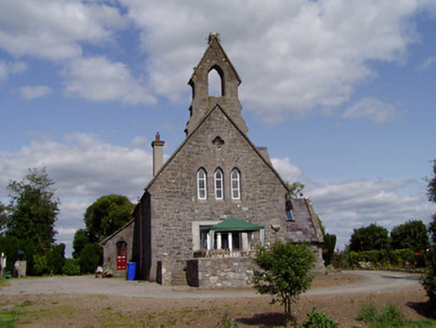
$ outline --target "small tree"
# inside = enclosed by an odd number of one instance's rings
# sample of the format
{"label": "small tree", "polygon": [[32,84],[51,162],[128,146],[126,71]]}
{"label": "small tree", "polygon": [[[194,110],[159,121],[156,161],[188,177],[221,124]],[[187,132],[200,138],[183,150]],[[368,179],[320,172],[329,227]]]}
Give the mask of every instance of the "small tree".
{"label": "small tree", "polygon": [[308,244],[301,243],[297,244],[289,243],[284,243],[277,241],[269,248],[258,246],[256,252],[253,262],[256,266],[253,279],[254,286],[260,294],[269,294],[273,296],[272,303],[278,302],[284,306],[287,323],[292,319],[291,308],[291,304],[295,302],[299,295],[308,290],[310,287],[313,277],[307,274],[314,266],[315,256]]}
{"label": "small tree", "polygon": [[305,185],[297,181],[291,184],[288,181],[286,184],[289,190],[286,196],[287,196],[288,199],[296,198],[300,198],[303,197],[303,192],[302,192],[305,186]]}

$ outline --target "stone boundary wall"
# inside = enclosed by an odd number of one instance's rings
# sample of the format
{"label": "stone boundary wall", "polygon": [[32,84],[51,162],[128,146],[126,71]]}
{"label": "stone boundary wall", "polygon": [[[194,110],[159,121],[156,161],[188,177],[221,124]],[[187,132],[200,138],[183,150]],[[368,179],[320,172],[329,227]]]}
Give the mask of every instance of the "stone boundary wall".
{"label": "stone boundary wall", "polygon": [[252,286],[251,281],[253,277],[253,266],[251,258],[201,258],[187,261],[187,280],[190,285],[203,288],[213,288],[246,287]]}

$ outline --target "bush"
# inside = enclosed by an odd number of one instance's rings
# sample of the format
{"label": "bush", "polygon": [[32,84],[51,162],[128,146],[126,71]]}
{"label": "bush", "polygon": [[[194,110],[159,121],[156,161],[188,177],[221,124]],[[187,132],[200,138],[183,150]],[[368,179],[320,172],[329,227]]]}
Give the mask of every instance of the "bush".
{"label": "bush", "polygon": [[65,260],[65,264],[63,268],[62,267],[63,274],[70,276],[73,276],[80,275],[80,266],[77,262],[77,261],[73,259],[68,258],[66,259]]}
{"label": "bush", "polygon": [[427,261],[425,271],[421,279],[421,283],[427,294],[433,307],[436,307],[436,246],[433,246],[429,251],[427,255]]}
{"label": "bush", "polygon": [[301,326],[303,328],[334,328],[338,327],[338,324],[326,314],[325,315],[324,310],[320,313],[316,311],[316,308],[313,308],[312,312],[307,314],[306,315],[307,319],[306,320]]}
{"label": "bush", "polygon": [[40,255],[34,255],[33,259],[34,263],[34,267],[33,270],[34,275],[38,276],[49,273],[48,272],[47,260],[46,256]]}

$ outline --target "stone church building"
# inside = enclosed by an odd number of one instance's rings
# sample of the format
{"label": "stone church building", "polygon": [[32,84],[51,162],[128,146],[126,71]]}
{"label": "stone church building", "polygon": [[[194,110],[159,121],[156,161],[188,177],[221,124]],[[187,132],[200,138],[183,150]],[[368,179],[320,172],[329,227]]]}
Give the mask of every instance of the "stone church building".
{"label": "stone church building", "polygon": [[[134,221],[102,242],[105,263],[119,276],[125,274],[121,266],[117,269],[116,258],[123,257],[136,262],[136,279],[155,281],[165,285],[185,284],[202,287],[241,287],[248,286],[253,273],[250,255],[257,244],[268,245],[278,239],[292,242],[309,241],[317,252],[316,270],[323,270],[321,251],[323,239],[318,220],[309,199],[287,199],[288,188],[272,165],[266,148],[255,146],[248,137],[246,124],[241,114],[242,108],[238,98],[238,89],[241,79],[221,46],[218,34],[210,33],[206,52],[195,68],[189,83],[192,88],[192,102],[190,108],[190,117],[186,127],[186,138],[164,164],[163,159],[163,142],[158,134],[153,142],[153,178],[148,184],[133,213]],[[211,96],[209,92],[209,80],[211,72],[218,75],[221,81],[220,94]]]}

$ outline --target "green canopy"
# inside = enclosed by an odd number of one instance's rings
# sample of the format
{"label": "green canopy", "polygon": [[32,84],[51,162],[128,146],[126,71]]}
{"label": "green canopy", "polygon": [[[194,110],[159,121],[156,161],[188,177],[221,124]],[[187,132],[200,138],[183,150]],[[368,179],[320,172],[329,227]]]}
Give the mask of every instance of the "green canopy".
{"label": "green canopy", "polygon": [[215,231],[255,231],[259,230],[264,229],[264,226],[258,225],[232,217],[211,227],[210,230]]}

